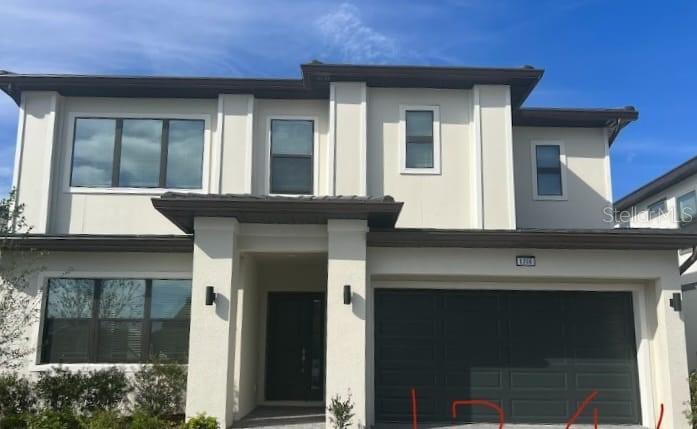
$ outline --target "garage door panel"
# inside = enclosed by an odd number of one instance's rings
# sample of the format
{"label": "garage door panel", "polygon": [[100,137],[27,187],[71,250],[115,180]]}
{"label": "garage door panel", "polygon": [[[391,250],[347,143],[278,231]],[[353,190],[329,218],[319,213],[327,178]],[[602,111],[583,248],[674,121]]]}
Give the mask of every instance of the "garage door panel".
{"label": "garage door panel", "polygon": [[[484,399],[500,403],[506,413],[508,421],[526,423],[563,423],[590,392],[597,390],[601,393],[592,404],[602,404],[601,413],[603,422],[637,424],[640,417],[631,293],[569,292],[398,290],[385,291],[377,289],[375,310],[376,416],[377,421],[409,421],[410,388],[417,388],[420,421],[450,421],[450,403],[458,399]],[[458,413],[458,421],[497,421],[497,413],[482,407],[463,407]],[[591,422],[592,414],[580,416],[580,422]],[[419,308],[424,308],[424,314],[412,314]],[[413,329],[414,336],[404,332]]]}

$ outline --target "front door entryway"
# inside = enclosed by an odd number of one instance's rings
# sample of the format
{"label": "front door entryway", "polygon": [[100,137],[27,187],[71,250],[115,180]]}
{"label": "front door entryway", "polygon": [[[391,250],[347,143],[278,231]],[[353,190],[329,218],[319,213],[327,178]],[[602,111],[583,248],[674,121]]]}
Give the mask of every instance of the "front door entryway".
{"label": "front door entryway", "polygon": [[324,374],[325,308],[323,293],[288,292],[270,292],[268,298],[268,307],[266,367],[266,399],[272,401],[320,401],[324,399]]}

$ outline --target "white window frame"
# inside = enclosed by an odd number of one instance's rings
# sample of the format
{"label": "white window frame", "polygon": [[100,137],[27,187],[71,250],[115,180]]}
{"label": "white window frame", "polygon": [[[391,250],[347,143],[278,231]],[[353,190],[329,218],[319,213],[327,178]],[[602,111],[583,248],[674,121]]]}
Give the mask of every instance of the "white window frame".
{"label": "white window frame", "polygon": [[[265,165],[265,194],[275,196],[296,197],[319,196],[319,137],[318,128],[319,122],[317,116],[295,115],[269,115],[266,120]],[[273,120],[292,120],[313,121],[313,189],[312,194],[284,194],[271,193],[271,151],[271,124]]]}
{"label": "white window frame", "polygon": [[[81,112],[72,112],[67,116],[66,151],[64,157],[63,192],[67,194],[123,194],[146,195],[157,195],[172,191],[173,192],[200,193],[204,194],[209,192],[211,140],[212,136],[211,129],[211,116],[204,114],[177,114],[161,112],[143,113],[82,112]],[[71,179],[75,138],[75,126],[77,118],[84,119],[155,119],[184,120],[204,120],[204,138],[201,188],[151,188],[129,187],[81,187],[71,186]]]}
{"label": "white window frame", "polygon": [[[532,190],[533,199],[542,201],[546,200],[557,201],[564,201],[568,200],[567,181],[567,159],[564,141],[554,140],[537,140],[531,142],[531,152]],[[536,148],[539,146],[558,146],[560,155],[561,195],[538,195],[537,178],[537,153]]]}
{"label": "white window frame", "polygon": [[[400,105],[399,140],[398,148],[399,150],[398,156],[399,162],[399,173],[403,175],[441,175],[441,149],[440,126],[440,119],[439,106],[435,105]],[[406,111],[431,111],[433,115],[433,168],[406,168]]]}
{"label": "white window frame", "polygon": [[[654,200],[646,206],[647,220],[652,221],[662,218],[671,212],[668,206],[668,198],[664,196]],[[661,212],[652,217],[651,212],[652,207],[657,206],[662,204],[663,208]],[[675,206],[677,211],[677,199],[676,197]]]}

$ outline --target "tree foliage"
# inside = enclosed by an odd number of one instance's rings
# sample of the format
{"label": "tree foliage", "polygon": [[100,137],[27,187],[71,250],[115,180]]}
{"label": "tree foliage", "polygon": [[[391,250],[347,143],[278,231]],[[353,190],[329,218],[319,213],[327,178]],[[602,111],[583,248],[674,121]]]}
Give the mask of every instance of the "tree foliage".
{"label": "tree foliage", "polygon": [[16,203],[16,193],[13,189],[6,198],[0,200],[0,370],[15,369],[21,365],[24,358],[34,350],[27,337],[27,328],[38,318],[38,302],[35,294],[31,294],[30,283],[31,277],[38,269],[36,264],[39,253],[34,251],[14,249],[14,241],[10,237],[21,237],[31,231],[24,215],[24,206]]}

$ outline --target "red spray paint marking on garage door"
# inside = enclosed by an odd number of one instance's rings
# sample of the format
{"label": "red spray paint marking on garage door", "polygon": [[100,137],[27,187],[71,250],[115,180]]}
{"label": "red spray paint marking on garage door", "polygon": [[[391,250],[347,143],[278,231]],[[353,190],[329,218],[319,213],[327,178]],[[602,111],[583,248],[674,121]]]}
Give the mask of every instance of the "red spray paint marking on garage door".
{"label": "red spray paint marking on garage door", "polygon": [[[499,429],[504,429],[505,423],[505,412],[499,405],[493,402],[485,400],[454,400],[451,405],[451,410],[453,422],[457,417],[457,410],[458,406],[467,405],[475,405],[484,406],[496,410],[499,416]],[[583,411],[594,398],[598,395],[598,391],[594,391],[586,397],[569,421],[567,422],[566,429],[570,429]],[[418,415],[417,406],[416,389],[412,388],[410,393],[411,399],[410,407],[412,418],[412,429],[418,429]],[[656,429],[661,429],[664,413],[664,404],[661,402],[659,418]],[[599,413],[597,408],[594,408],[593,415],[594,428],[598,429],[599,419]]]}

